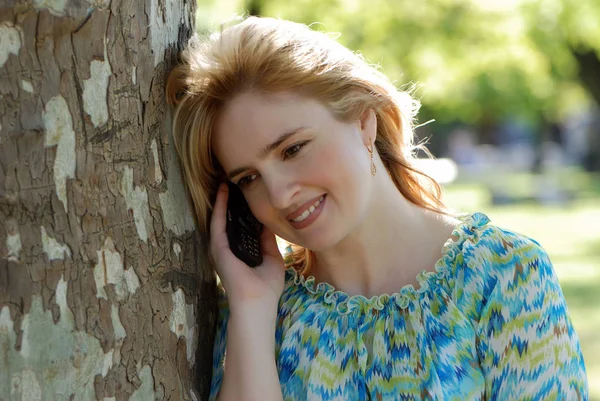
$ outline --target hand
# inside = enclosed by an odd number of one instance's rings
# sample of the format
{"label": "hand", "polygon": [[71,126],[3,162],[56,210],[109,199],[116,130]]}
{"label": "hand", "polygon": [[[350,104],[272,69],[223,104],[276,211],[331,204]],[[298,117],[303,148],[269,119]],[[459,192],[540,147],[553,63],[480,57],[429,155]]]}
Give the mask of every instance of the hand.
{"label": "hand", "polygon": [[261,265],[252,268],[240,260],[231,252],[226,232],[226,223],[227,203],[229,191],[226,184],[221,184],[218,191],[212,216],[210,230],[210,251],[216,265],[216,269],[226,291],[231,311],[237,307],[248,306],[256,306],[269,310],[277,306],[284,287],[284,276],[285,272],[283,259],[279,251],[274,234],[264,226],[261,237],[261,248],[263,256],[263,261]]}

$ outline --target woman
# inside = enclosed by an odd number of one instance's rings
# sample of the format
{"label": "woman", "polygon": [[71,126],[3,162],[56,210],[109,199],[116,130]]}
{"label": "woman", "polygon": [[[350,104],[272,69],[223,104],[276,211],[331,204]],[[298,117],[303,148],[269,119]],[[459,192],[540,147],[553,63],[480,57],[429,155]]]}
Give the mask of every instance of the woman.
{"label": "woman", "polygon": [[[413,141],[413,120],[419,104],[406,93],[397,90],[384,75],[328,36],[292,22],[252,17],[209,38],[193,38],[182,54],[183,63],[170,74],[166,95],[175,106],[174,135],[200,230],[210,235],[210,256],[225,288],[215,344],[211,400],[504,400],[587,399],[587,383],[579,343],[568,316],[565,301],[547,255],[536,241],[491,225],[485,215],[479,213],[455,219],[441,201],[439,185],[413,166],[416,147]],[[255,217],[265,225],[261,239],[264,263],[252,269],[231,254],[225,231],[228,192],[226,180],[239,185]],[[296,246],[284,262],[278,250],[275,234]]]}

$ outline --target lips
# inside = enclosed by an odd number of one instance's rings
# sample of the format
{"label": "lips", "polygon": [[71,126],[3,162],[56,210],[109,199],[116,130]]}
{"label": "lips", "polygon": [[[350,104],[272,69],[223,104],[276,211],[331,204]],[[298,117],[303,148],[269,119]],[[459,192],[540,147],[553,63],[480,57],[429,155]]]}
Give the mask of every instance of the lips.
{"label": "lips", "polygon": [[[317,205],[311,213],[309,210],[313,204],[310,204],[309,208],[304,207],[304,211],[300,216],[301,221],[288,220],[289,224],[296,230],[303,230],[312,225],[318,220],[324,208],[327,201],[327,195],[323,195],[314,202],[317,203],[318,201],[318,207]],[[322,200],[319,203],[318,200]],[[302,210],[302,208],[299,209]]]}
{"label": "lips", "polygon": [[311,199],[304,203],[295,211],[291,213],[287,216],[286,217],[287,220],[291,220],[299,217],[300,216],[307,210],[318,200],[325,195],[320,195],[316,197]]}

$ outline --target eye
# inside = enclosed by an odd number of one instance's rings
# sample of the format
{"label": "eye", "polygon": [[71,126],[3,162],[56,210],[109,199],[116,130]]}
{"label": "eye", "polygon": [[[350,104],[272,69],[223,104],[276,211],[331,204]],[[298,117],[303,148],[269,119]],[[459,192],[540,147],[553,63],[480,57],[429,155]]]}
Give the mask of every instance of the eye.
{"label": "eye", "polygon": [[242,188],[246,187],[254,182],[254,180],[259,176],[256,174],[251,174],[246,176],[245,176],[238,180],[237,185],[241,188]]}
{"label": "eye", "polygon": [[306,142],[302,142],[292,145],[284,150],[284,159],[290,158],[295,156],[309,141],[304,141]]}

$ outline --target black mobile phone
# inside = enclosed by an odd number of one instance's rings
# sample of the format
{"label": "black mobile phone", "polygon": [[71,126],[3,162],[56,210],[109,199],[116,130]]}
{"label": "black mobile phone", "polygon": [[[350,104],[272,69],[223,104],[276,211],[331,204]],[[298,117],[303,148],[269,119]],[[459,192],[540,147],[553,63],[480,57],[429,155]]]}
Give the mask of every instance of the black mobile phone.
{"label": "black mobile phone", "polygon": [[231,251],[237,257],[251,267],[254,267],[262,263],[261,245],[260,241],[262,230],[262,224],[255,218],[250,209],[240,188],[236,185],[228,181],[229,193],[227,211],[226,231]]}

